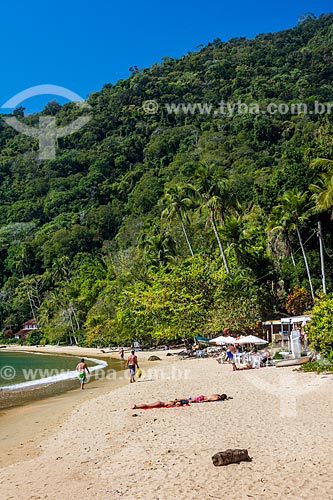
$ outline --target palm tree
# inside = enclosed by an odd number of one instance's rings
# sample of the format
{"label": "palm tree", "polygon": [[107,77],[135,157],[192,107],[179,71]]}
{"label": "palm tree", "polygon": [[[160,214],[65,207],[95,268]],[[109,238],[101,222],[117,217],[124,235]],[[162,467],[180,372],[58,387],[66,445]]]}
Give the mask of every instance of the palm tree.
{"label": "palm tree", "polygon": [[[52,323],[56,318],[58,326],[58,319],[62,317],[61,323],[66,326],[70,343],[71,345],[78,343],[76,332],[78,328],[75,327],[72,316],[73,314],[72,306],[69,302],[67,291],[63,288],[59,288],[54,290],[49,291],[41,307],[39,315],[39,320],[42,327],[50,329]],[[57,333],[52,329],[51,337],[55,339],[57,338]]]}
{"label": "palm tree", "polygon": [[229,189],[228,183],[226,178],[218,178],[212,165],[206,166],[202,165],[197,168],[194,174],[194,186],[187,186],[199,197],[200,209],[204,208],[208,209],[209,213],[208,219],[212,226],[220,251],[227,274],[231,273],[228,264],[228,263],[217,228],[216,217],[218,217],[222,224],[224,219],[229,196],[228,187]]}
{"label": "palm tree", "polygon": [[331,160],[323,158],[317,158],[311,161],[311,167],[315,168],[319,167],[322,171],[331,172],[332,174],[333,168],[333,160]]}
{"label": "palm tree", "polygon": [[153,228],[153,232],[141,232],[138,243],[139,248],[143,250],[146,260],[149,265],[157,266],[164,265],[173,260],[176,253],[175,247],[176,245],[174,240],[169,232],[165,231],[159,232],[157,228]]}
{"label": "palm tree", "polygon": [[313,193],[312,198],[316,205],[319,211],[331,211],[331,219],[333,219],[333,175],[332,171],[327,173],[321,173],[317,184],[311,184],[310,189]]}
{"label": "palm tree", "polygon": [[184,235],[192,257],[194,256],[193,250],[187,234],[184,222],[189,222],[187,211],[189,209],[193,206],[193,201],[190,197],[186,195],[184,187],[177,185],[173,185],[166,189],[162,200],[167,206],[163,211],[161,215],[162,218],[166,218],[168,220],[173,220],[174,218],[178,218],[181,224]]}
{"label": "palm tree", "polygon": [[[320,174],[317,184],[311,184],[309,187],[313,193],[312,198],[318,211],[327,211],[331,212],[331,219],[333,219],[333,174],[332,170],[333,166],[333,161],[329,160],[325,160],[325,165],[329,170]],[[318,224],[318,229],[317,234],[319,239],[321,270],[323,293],[326,294],[326,278],[325,273],[324,250],[324,241],[322,231],[321,221],[319,219]]]}
{"label": "palm tree", "polygon": [[285,240],[286,246],[293,264],[293,265],[296,270],[296,264],[293,252],[293,250],[290,238],[290,234],[291,228],[289,223],[285,217],[284,219],[284,209],[281,205],[273,208],[273,210],[271,214],[268,222],[267,229],[273,232],[278,232],[282,234]]}
{"label": "palm tree", "polygon": [[[78,342],[75,332],[80,329],[80,325],[78,319],[74,305],[71,299],[69,290],[70,286],[70,279],[72,271],[72,264],[69,257],[63,256],[55,260],[52,265],[51,271],[51,275],[53,280],[56,285],[60,285],[64,292],[64,296],[66,300],[65,310],[68,315],[69,320],[73,334],[75,344],[79,343]],[[70,342],[72,345],[72,337],[69,333]]]}
{"label": "palm tree", "polygon": [[295,231],[297,235],[302,253],[308,277],[312,297],[314,300],[314,294],[312,281],[308,262],[300,232],[300,226],[309,216],[314,211],[308,201],[308,192],[301,193],[296,187],[282,194],[284,195],[279,199],[280,203],[276,209],[281,211],[281,217],[282,224],[285,224],[288,231]]}
{"label": "palm tree", "polygon": [[230,215],[225,217],[224,224],[221,229],[221,235],[224,241],[228,241],[228,246],[227,250],[233,249],[235,254],[236,259],[239,266],[245,264],[247,260],[247,241],[245,237],[244,225],[241,216],[237,215]]}

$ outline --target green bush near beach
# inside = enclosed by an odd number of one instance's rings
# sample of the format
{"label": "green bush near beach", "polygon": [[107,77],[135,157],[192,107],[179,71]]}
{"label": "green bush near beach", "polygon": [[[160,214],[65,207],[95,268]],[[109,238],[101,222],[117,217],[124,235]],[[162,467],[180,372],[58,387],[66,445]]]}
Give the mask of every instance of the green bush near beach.
{"label": "green bush near beach", "polygon": [[317,299],[314,307],[311,313],[311,320],[308,326],[308,338],[311,348],[316,351],[321,353],[326,358],[331,361],[333,361],[333,296],[331,293],[330,295]]}
{"label": "green bush near beach", "polygon": [[307,363],[303,365],[299,368],[301,371],[310,372],[316,372],[320,373],[325,372],[333,372],[333,362],[328,360],[322,359],[324,360],[316,361],[312,361]]}

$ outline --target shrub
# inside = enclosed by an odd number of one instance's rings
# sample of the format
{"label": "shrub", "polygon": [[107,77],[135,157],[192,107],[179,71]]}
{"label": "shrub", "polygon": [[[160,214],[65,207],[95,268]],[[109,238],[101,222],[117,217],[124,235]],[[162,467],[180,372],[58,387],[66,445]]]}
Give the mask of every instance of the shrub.
{"label": "shrub", "polygon": [[326,358],[333,360],[333,296],[332,294],[317,300],[311,314],[311,320],[308,325],[308,338],[311,348],[321,353]]}
{"label": "shrub", "polygon": [[39,330],[34,330],[30,332],[29,332],[27,336],[26,335],[25,343],[28,345],[35,345],[40,344],[43,335],[42,332]]}
{"label": "shrub", "polygon": [[309,292],[304,288],[296,285],[291,293],[288,295],[288,299],[286,304],[286,308],[289,314],[298,315],[304,314],[307,311],[312,308],[313,304],[312,298]]}
{"label": "shrub", "polygon": [[322,360],[324,361],[312,361],[305,364],[300,367],[300,370],[307,372],[322,372],[333,371],[333,363],[327,360]]}

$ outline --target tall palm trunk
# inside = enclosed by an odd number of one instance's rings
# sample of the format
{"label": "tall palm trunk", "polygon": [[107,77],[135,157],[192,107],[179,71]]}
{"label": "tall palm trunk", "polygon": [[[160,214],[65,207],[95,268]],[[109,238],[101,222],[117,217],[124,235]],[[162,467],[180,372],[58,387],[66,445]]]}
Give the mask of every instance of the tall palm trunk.
{"label": "tall palm trunk", "polygon": [[319,240],[320,253],[321,271],[322,282],[323,292],[325,296],[327,292],[326,289],[326,279],[325,272],[324,251],[324,247],[322,229],[321,223],[322,222],[318,221],[318,231],[317,233]]}
{"label": "tall palm trunk", "polygon": [[299,242],[301,249],[305,265],[308,277],[311,293],[312,299],[314,299],[314,294],[311,276],[309,267],[305,251],[303,245],[302,240],[297,222],[296,224],[296,231],[298,236]]}
{"label": "tall palm trunk", "polygon": [[296,264],[293,252],[291,243],[287,235],[286,237],[286,241],[290,256],[294,267],[296,268]]}
{"label": "tall palm trunk", "polygon": [[287,247],[289,251],[290,258],[291,258],[295,271],[296,275],[296,279],[297,283],[299,283],[299,279],[298,272],[296,265],[295,259],[294,256],[291,241],[289,240],[288,233],[286,236],[286,241]]}
{"label": "tall palm trunk", "polygon": [[187,234],[185,226],[183,220],[180,210],[178,210],[178,215],[181,222],[183,232],[187,243],[192,257],[194,256],[193,250]]}
{"label": "tall palm trunk", "polygon": [[[69,296],[66,285],[64,288],[67,300],[67,308],[72,329],[74,340],[75,345],[79,344],[78,343],[77,337],[75,335],[75,331],[80,328],[79,323],[72,303],[70,300]],[[70,344],[72,345],[73,344],[72,340],[72,336],[69,333],[70,340]],[[72,315],[73,315],[75,320],[76,325],[76,329],[73,322]],[[65,278],[66,283],[69,284],[69,279]]]}
{"label": "tall palm trunk", "polygon": [[211,209],[210,213],[210,217],[215,236],[217,240],[218,244],[221,254],[222,258],[227,274],[230,274],[230,272],[226,256],[224,252],[220,238],[217,230],[214,213],[212,209]]}

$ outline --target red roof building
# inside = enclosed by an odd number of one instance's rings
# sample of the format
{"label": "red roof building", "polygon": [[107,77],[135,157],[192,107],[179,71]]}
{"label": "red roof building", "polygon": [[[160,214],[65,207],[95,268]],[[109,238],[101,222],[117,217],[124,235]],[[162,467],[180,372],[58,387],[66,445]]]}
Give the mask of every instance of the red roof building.
{"label": "red roof building", "polygon": [[20,326],[23,328],[16,333],[15,334],[15,338],[17,338],[24,339],[27,335],[27,334],[31,332],[31,330],[35,330],[38,329],[37,323],[35,319],[29,319]]}

